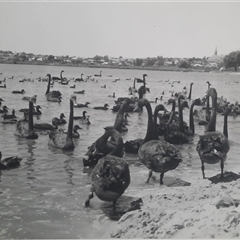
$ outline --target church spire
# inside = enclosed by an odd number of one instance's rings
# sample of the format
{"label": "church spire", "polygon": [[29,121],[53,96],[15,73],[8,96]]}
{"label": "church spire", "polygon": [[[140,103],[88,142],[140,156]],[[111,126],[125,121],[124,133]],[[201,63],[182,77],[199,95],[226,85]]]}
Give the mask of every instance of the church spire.
{"label": "church spire", "polygon": [[217,55],[217,46],[215,49],[214,55]]}

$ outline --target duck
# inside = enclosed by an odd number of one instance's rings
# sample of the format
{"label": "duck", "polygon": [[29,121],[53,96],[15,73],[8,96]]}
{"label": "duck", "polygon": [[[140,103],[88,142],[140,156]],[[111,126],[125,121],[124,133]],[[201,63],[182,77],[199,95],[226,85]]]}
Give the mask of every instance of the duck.
{"label": "duck", "polygon": [[79,108],[88,107],[88,106],[90,103],[91,102],[87,102],[84,104],[80,104],[74,103],[74,107],[76,108]]}
{"label": "duck", "polygon": [[53,130],[58,129],[58,126],[54,120],[53,119],[52,124],[46,123],[35,123],[34,125],[34,129],[41,130]]}
{"label": "duck", "polygon": [[159,98],[155,98],[155,100],[149,100],[150,103],[157,103],[158,99]]}
{"label": "duck", "polygon": [[83,111],[82,114],[82,116],[74,116],[73,119],[76,120],[86,119],[88,117],[86,115],[87,111]]}
{"label": "duck", "polygon": [[106,88],[106,83],[105,85],[101,86],[101,88]]}
{"label": "duck", "polygon": [[33,116],[33,103],[30,99],[29,104],[29,116],[27,121],[26,116],[26,112],[24,115],[24,119],[17,122],[16,126],[16,130],[14,134],[14,135],[22,138],[31,139],[36,139],[38,138],[38,134],[34,131]]}
{"label": "duck", "polygon": [[61,113],[59,118],[55,117],[53,119],[54,122],[58,125],[66,124],[66,120],[65,119],[64,120],[65,116],[63,113]]}
{"label": "duck", "polygon": [[22,90],[18,91],[20,90],[15,90],[11,92],[14,94],[24,94],[25,92],[25,90],[23,88]]}
{"label": "duck", "polygon": [[85,92],[85,90],[80,90],[82,91],[74,91],[75,94],[84,94]]}
{"label": "duck", "polygon": [[109,105],[107,103],[105,104],[103,105],[105,106],[97,106],[92,109],[103,110],[108,110]]}
{"label": "duck", "polygon": [[95,77],[101,77],[102,75],[101,76],[102,71],[100,71],[100,74],[94,74]]}
{"label": "duck", "polygon": [[40,105],[37,105],[36,108],[35,112],[33,108],[33,114],[34,116],[39,115],[41,115],[43,113],[40,111],[41,107]]}
{"label": "duck", "polygon": [[60,103],[61,101],[61,97],[56,97],[49,95],[51,96],[47,95],[47,97],[46,95],[47,101],[53,102],[57,102]]}
{"label": "duck", "polygon": [[[206,133],[202,135],[199,136],[199,141],[198,141],[196,149],[201,160],[201,167],[203,179],[205,179],[205,171],[204,173],[205,168],[204,163],[213,164],[220,162],[221,169],[221,173],[220,178],[223,179],[224,177],[224,172],[223,174],[224,166],[224,161],[226,161],[227,155],[230,149],[230,146],[227,134],[226,135],[227,125],[227,117],[224,118],[224,133],[222,133],[218,131],[216,131],[217,103],[217,92],[215,88],[209,88],[207,92],[207,96],[212,98],[212,107],[210,120],[208,124]],[[228,112],[226,111],[226,116]]]}
{"label": "duck", "polygon": [[8,108],[5,104],[2,108],[1,110],[0,108],[0,113],[7,113],[8,112]]}
{"label": "duck", "polygon": [[74,125],[73,129],[72,138],[80,138],[80,134],[78,132],[79,129],[83,129],[78,125]]}
{"label": "duck", "polygon": [[7,87],[5,83],[4,85],[0,85],[0,88],[6,88]]}
{"label": "duck", "polygon": [[15,111],[13,108],[12,113],[13,114],[8,114],[6,113],[7,112],[3,113],[2,118],[5,119],[16,119]]}
{"label": "duck", "polygon": [[81,77],[81,78],[77,78],[76,77],[75,82],[80,82],[85,80],[82,78],[82,77],[84,74],[82,72]]}
{"label": "duck", "polygon": [[70,88],[75,88],[76,87],[75,83],[74,85],[70,86]]}
{"label": "duck", "polygon": [[58,91],[50,91],[50,84],[52,79],[51,78],[51,74],[47,74],[48,79],[48,83],[47,88],[45,95],[46,96],[48,101],[50,101],[54,99],[59,99],[59,96],[60,98],[62,94]]}
{"label": "duck", "polygon": [[[85,202],[85,207],[89,207],[90,201],[94,196],[94,192],[98,198],[103,201],[112,202],[115,209],[116,202],[119,198],[125,191],[128,187],[131,181],[129,167],[127,162],[123,159],[117,156],[116,157],[116,152],[119,152],[119,148],[123,148],[123,141],[121,136],[119,132],[115,130],[111,130],[104,133],[103,137],[105,141],[111,136],[116,143],[115,148],[108,154],[100,159],[94,168],[91,174],[91,185],[92,185],[90,194]],[[97,151],[98,147],[100,147],[97,142],[95,146]]]}
{"label": "duck", "polygon": [[23,158],[17,157],[19,156],[14,156],[8,157],[4,159],[2,159],[2,153],[0,150],[0,170],[7,170],[15,168],[19,166],[22,159]]}
{"label": "duck", "polygon": [[28,100],[36,101],[37,97],[37,95],[33,95],[32,97],[26,96],[23,97],[22,100],[25,100],[30,101]]}
{"label": "duck", "polygon": [[55,147],[59,149],[66,150],[74,150],[75,146],[73,142],[72,132],[73,130],[73,112],[74,110],[73,103],[75,96],[76,95],[72,95],[70,99],[70,110],[69,121],[68,125],[67,136],[66,135],[62,129],[58,129],[55,131],[50,131],[49,136],[49,140],[48,145]]}
{"label": "duck", "polygon": [[112,95],[108,95],[108,97],[112,97],[115,98],[115,93],[114,91]]}

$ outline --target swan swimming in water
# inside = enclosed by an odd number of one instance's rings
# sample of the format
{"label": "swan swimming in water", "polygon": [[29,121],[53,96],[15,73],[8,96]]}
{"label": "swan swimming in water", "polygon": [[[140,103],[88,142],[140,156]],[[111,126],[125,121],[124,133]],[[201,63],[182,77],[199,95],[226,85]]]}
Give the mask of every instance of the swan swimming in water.
{"label": "swan swimming in water", "polygon": [[65,117],[66,116],[62,113],[61,113],[59,118],[55,117],[54,117],[52,121],[53,121],[58,125],[66,124],[66,120],[64,119]]}
{"label": "swan swimming in water", "polygon": [[48,101],[51,101],[53,99],[58,99],[60,98],[62,94],[58,91],[50,91],[50,84],[52,79],[51,78],[51,74],[47,74],[48,79],[48,83],[47,88],[45,95]]}
{"label": "swan swimming in water", "polygon": [[14,135],[22,138],[31,139],[36,139],[38,138],[38,134],[34,132],[33,115],[33,102],[31,101],[29,101],[29,114],[28,121],[26,121],[26,116],[27,114],[25,112],[24,119],[17,122],[16,126],[16,130],[14,134]]}
{"label": "swan swimming in water", "polygon": [[75,147],[73,141],[73,110],[74,112],[73,102],[75,97],[73,94],[70,99],[70,110],[69,121],[68,125],[67,136],[62,129],[59,129],[55,131],[51,131],[49,134],[49,140],[48,144],[51,146],[64,150],[74,150]]}
{"label": "swan swimming in water", "polygon": [[17,156],[8,157],[4,159],[2,159],[2,153],[0,150],[0,170],[7,170],[18,167],[20,164],[20,160],[21,162],[22,158],[20,158]]}

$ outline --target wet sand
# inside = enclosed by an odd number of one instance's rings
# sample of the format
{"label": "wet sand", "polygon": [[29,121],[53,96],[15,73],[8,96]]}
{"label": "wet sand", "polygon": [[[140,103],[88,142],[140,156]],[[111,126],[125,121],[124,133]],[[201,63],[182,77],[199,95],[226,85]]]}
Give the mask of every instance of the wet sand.
{"label": "wet sand", "polygon": [[212,183],[209,179],[203,179],[200,177],[189,176],[183,179],[187,181],[191,180],[191,186],[166,186],[166,182],[170,182],[166,177],[164,185],[158,185],[158,180],[151,181],[154,187],[150,188],[146,188],[139,192],[129,192],[128,194],[141,197],[143,201],[142,209],[129,212],[123,215],[118,222],[113,222],[108,227],[103,238],[139,238],[201,238],[240,238],[240,207],[238,206],[240,201],[240,179],[227,182]]}

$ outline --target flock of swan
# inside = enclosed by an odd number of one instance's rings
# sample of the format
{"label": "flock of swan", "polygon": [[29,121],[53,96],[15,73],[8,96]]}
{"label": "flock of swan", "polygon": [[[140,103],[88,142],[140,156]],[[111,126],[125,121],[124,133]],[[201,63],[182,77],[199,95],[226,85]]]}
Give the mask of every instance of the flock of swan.
{"label": "flock of swan", "polygon": [[[133,86],[128,89],[130,97],[121,97],[115,100],[116,105],[111,110],[118,113],[112,126],[106,126],[105,131],[101,137],[95,140],[91,146],[86,150],[87,159],[83,159],[84,166],[88,166],[93,168],[91,175],[92,186],[91,191],[85,203],[86,208],[90,205],[90,201],[93,197],[95,193],[100,200],[113,202],[114,206],[119,198],[129,186],[131,180],[129,167],[127,162],[123,158],[125,152],[138,154],[139,160],[149,169],[148,182],[152,176],[152,172],[160,173],[160,184],[163,184],[163,179],[165,173],[178,167],[182,160],[181,156],[181,152],[178,147],[179,144],[190,143],[195,133],[194,122],[194,117],[202,113],[204,117],[204,121],[199,121],[199,124],[206,124],[206,133],[200,136],[196,149],[200,157],[202,175],[205,179],[205,163],[210,164],[214,164],[220,162],[221,171],[220,178],[224,178],[224,163],[230,148],[228,137],[227,118],[229,114],[236,115],[240,114],[240,107],[238,103],[231,104],[222,98],[218,97],[216,89],[211,87],[210,81],[208,83],[207,94],[200,99],[192,99],[191,95],[193,83],[190,84],[188,97],[186,87],[181,92],[173,93],[166,103],[172,106],[171,112],[167,110],[162,102],[163,91],[161,97],[154,100],[156,104],[155,109],[152,109],[151,101],[147,99],[147,95],[150,89],[146,87],[146,74],[144,74],[142,79],[135,78],[133,82]],[[38,139],[38,131],[48,131],[48,145],[66,151],[73,151],[75,147],[73,139],[79,137],[78,130],[82,128],[78,125],[74,125],[74,120],[79,120],[83,123],[91,125],[87,111],[83,111],[83,116],[74,116],[74,108],[87,108],[90,103],[80,104],[76,102],[76,94],[84,94],[84,90],[80,92],[75,92],[70,96],[69,107],[70,112],[68,121],[66,121],[63,113],[58,117],[52,118],[52,124],[46,123],[34,123],[34,116],[41,115],[40,105],[34,106],[37,100],[37,95],[22,98],[29,102],[29,108],[20,110],[23,114],[23,118],[19,120],[15,114],[15,109],[9,114],[7,104],[3,105],[4,101],[1,97],[0,102],[2,106],[0,110],[2,121],[4,123],[16,124],[14,135],[20,138],[33,139]],[[147,126],[147,131],[143,139],[134,139],[129,141],[123,142],[122,133],[128,131],[128,113],[143,111],[145,107],[148,115]],[[61,84],[66,85],[71,81],[61,76],[64,71],[61,71],[60,78],[51,76],[51,74],[47,74],[47,89],[45,93],[46,101],[57,102],[62,102],[62,93],[55,90],[50,91],[55,81],[60,81]],[[19,166],[22,159],[16,156],[6,158],[1,160],[2,154],[0,151],[0,169],[3,170]],[[216,122],[217,114],[224,114],[224,125],[223,132],[216,131]],[[183,120],[183,108],[190,108],[189,124]],[[96,110],[107,110],[109,106],[107,103],[103,106],[98,106],[92,108]],[[25,89],[13,91],[8,94],[25,94]],[[90,80],[92,76],[87,76],[86,80],[82,79],[83,73],[80,78],[75,79],[75,82]],[[58,126],[68,123],[67,132]],[[136,88],[136,81],[143,84],[140,88]],[[201,106],[201,111],[194,110],[194,106]],[[102,77],[102,70],[99,74],[95,74],[94,77]],[[109,97],[115,98],[115,93]],[[156,103],[159,99],[160,104]]]}

